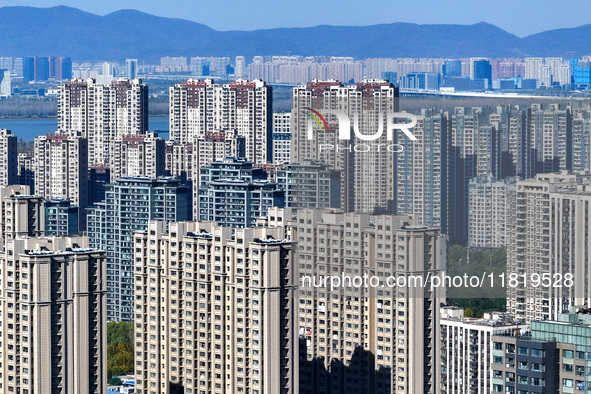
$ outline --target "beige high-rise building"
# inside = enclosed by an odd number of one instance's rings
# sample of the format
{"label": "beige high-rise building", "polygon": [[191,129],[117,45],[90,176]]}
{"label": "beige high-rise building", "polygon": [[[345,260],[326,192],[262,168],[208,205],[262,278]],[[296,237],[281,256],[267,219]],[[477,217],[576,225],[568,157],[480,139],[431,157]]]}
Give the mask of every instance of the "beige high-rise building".
{"label": "beige high-rise building", "polygon": [[170,87],[170,139],[182,143],[195,143],[196,139],[207,138],[206,133],[236,131],[238,136],[245,138],[245,157],[251,162],[264,164],[272,160],[271,151],[272,117],[271,105],[272,101],[272,89],[260,80],[251,81],[241,80],[222,85],[216,84],[211,80],[200,81],[195,79],[191,79],[185,82]]}
{"label": "beige high-rise building", "polygon": [[5,186],[18,183],[18,156],[17,137],[10,132],[12,131],[5,129],[0,129],[0,186]]}
{"label": "beige high-rise building", "polygon": [[29,186],[23,185],[13,185],[5,187],[0,187],[0,244],[4,244],[8,240],[14,239],[18,237],[37,237],[43,235],[44,227],[44,202],[42,197],[38,195],[30,195]]}
{"label": "beige high-rise building", "polygon": [[1,347],[0,359],[1,363],[0,391],[7,393],[39,394],[44,393],[65,393],[69,394],[90,393],[102,394],[106,392],[107,364],[106,353],[106,271],[105,252],[87,248],[88,241],[87,237],[63,238],[43,238],[18,238],[7,241],[5,249],[0,252],[0,267],[3,273],[0,279]]}
{"label": "beige high-rise building", "polygon": [[268,394],[297,393],[297,336],[293,329],[295,315],[293,291],[292,242],[286,239],[284,227],[236,229],[233,236],[231,228],[217,226],[210,222],[171,222],[167,232],[165,222],[150,221],[146,232],[136,232],[133,243],[135,250],[135,354],[136,394],[162,394],[182,392],[189,394],[230,393],[251,393]]}
{"label": "beige high-rise building", "polygon": [[[395,212],[396,192],[396,147],[391,148],[397,141],[387,141],[387,115],[398,111],[398,88],[384,80],[365,80],[354,85],[343,86],[340,82],[334,80],[324,81],[315,81],[294,88],[291,124],[292,135],[291,150],[291,162],[298,163],[306,159],[320,160],[334,169],[342,172],[342,208],[347,211],[362,212]],[[339,121],[336,114],[325,112],[332,110],[342,111],[348,118],[352,129],[367,137],[378,135],[375,139],[363,140],[354,135],[349,129],[349,140],[340,139]],[[326,125],[318,119],[318,124],[310,117],[314,114],[311,110],[320,112],[326,121]],[[313,136],[309,136],[310,126]]]}
{"label": "beige high-rise building", "polygon": [[54,199],[67,198],[80,208],[80,230],[85,229],[85,216],[84,211],[88,204],[89,193],[88,189],[88,142],[87,138],[69,137],[64,132],[35,137],[34,167],[35,185],[35,193],[47,199]]}
{"label": "beige high-rise building", "polygon": [[[591,224],[588,219],[591,205],[591,174],[571,175],[565,171],[560,173],[538,174],[534,179],[518,182],[515,206],[511,207],[516,216],[508,228],[507,269],[507,280],[515,279],[511,286],[507,281],[507,308],[508,312],[526,320],[552,320],[572,306],[591,306],[591,266],[588,259],[591,254]],[[569,282],[567,275],[572,275]]]}
{"label": "beige high-rise building", "polygon": [[99,84],[93,79],[84,80],[75,79],[60,86],[58,90],[58,131],[65,133],[72,137],[81,136],[88,139],[88,164],[108,164],[113,155],[111,149],[113,143],[116,139],[128,134],[141,134],[146,132],[148,128],[148,87],[139,79],[129,80],[122,78],[107,84]]}
{"label": "beige high-rise building", "polygon": [[113,144],[113,156],[111,160],[110,170],[111,182],[122,177],[146,177],[155,179],[159,176],[165,176],[165,141],[154,132],[149,132],[144,135],[126,135],[116,138]]}
{"label": "beige high-rise building", "polygon": [[[419,285],[409,279],[411,275],[424,278],[441,273],[445,266],[446,240],[438,230],[416,225],[416,220],[407,215],[393,215],[345,214],[327,210],[299,210],[292,229],[293,240],[298,242],[297,262],[299,282],[298,326],[300,338],[300,393],[425,393],[434,392],[440,366],[437,342],[440,303],[445,302],[445,289]],[[343,278],[344,286],[331,287],[332,282],[322,285],[321,278],[326,276],[342,278],[351,277],[351,285]],[[405,278],[407,285],[397,279],[390,282],[402,285],[387,286],[388,277]],[[355,281],[354,277],[369,276],[364,284]],[[311,286],[306,277],[315,278]]]}

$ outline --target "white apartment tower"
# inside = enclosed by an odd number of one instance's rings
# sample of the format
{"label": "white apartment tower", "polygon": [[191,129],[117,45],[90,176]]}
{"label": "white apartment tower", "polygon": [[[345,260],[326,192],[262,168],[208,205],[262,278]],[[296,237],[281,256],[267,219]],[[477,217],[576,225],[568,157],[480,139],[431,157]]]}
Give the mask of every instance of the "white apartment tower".
{"label": "white apartment tower", "polygon": [[437,392],[444,394],[459,394],[463,393],[488,394],[492,392],[492,355],[493,345],[492,336],[504,334],[514,335],[524,333],[528,326],[519,320],[514,319],[510,314],[496,312],[486,313],[483,318],[476,318],[464,317],[462,308],[452,307],[442,307],[441,311],[440,330],[441,364],[441,376]]}
{"label": "white apartment tower", "polygon": [[[292,227],[293,240],[298,242],[297,262],[299,279],[298,320],[300,340],[300,393],[337,393],[348,392],[371,393],[427,393],[435,391],[437,371],[440,367],[437,342],[437,331],[439,327],[439,306],[445,299],[445,289],[411,285],[396,287],[383,286],[347,285],[331,289],[330,285],[321,285],[320,278],[326,276],[374,276],[385,281],[388,276],[399,277],[437,275],[445,268],[446,240],[437,230],[415,225],[416,221],[407,215],[394,215],[344,214],[329,210],[305,210],[299,210]],[[316,285],[303,281],[310,276]]]}
{"label": "white apartment tower", "polygon": [[[319,160],[342,173],[342,208],[347,211],[362,212],[395,212],[395,198],[396,180],[395,165],[397,153],[390,151],[386,148],[396,142],[387,140],[386,125],[387,114],[397,112],[398,106],[398,88],[384,80],[365,80],[354,85],[344,86],[336,80],[322,81],[315,81],[294,88],[291,123],[292,131],[291,162],[298,163],[306,159]],[[379,130],[384,131],[376,140],[365,141],[350,134],[351,140],[339,140],[339,122],[336,115],[325,110],[338,110],[347,115],[352,126],[357,124],[359,133],[368,136],[378,134]],[[313,120],[314,110],[323,115],[327,123]],[[312,128],[312,138],[308,138],[308,127]]]}
{"label": "white apartment tower", "polygon": [[101,394],[106,392],[107,368],[106,285],[106,252],[88,248],[88,239],[84,237],[65,238],[43,237],[39,238],[18,238],[7,241],[5,248],[0,253],[0,267],[2,274],[0,281],[0,304],[2,339],[0,390],[6,393],[64,393],[69,394],[88,393]]}
{"label": "white apartment tower", "polygon": [[291,163],[291,157],[290,153],[291,147],[291,129],[290,125],[291,121],[291,113],[289,112],[273,113],[273,133],[272,138],[273,164],[280,165],[287,163]]}
{"label": "white apartment tower", "polygon": [[243,56],[236,56],[235,61],[235,75],[236,79],[240,79],[241,78],[246,77],[246,73],[247,71],[245,57]]}
{"label": "white apartment tower", "polygon": [[164,394],[182,392],[189,394],[236,393],[284,394],[297,392],[297,338],[293,329],[295,317],[293,290],[295,274],[292,265],[292,242],[285,239],[285,229],[264,227],[237,229],[232,236],[232,229],[217,226],[210,222],[171,222],[167,232],[165,223],[150,221],[146,232],[136,232],[134,239],[135,255],[135,310],[136,354],[135,358],[136,394]]}
{"label": "white apartment tower", "polygon": [[67,134],[72,137],[79,136],[87,138],[89,147],[88,164],[108,164],[113,156],[111,150],[112,144],[116,139],[128,134],[141,134],[146,132],[148,128],[148,87],[139,79],[129,80],[121,78],[109,84],[97,84],[94,79],[81,80],[75,79],[60,86],[58,90],[58,131]]}
{"label": "white apartment tower", "polygon": [[88,140],[84,138],[70,137],[66,134],[55,133],[37,137],[35,139],[34,163],[35,193],[47,199],[60,199],[67,198],[80,208],[80,228],[84,230],[84,210],[88,204],[89,193],[88,188]]}
{"label": "white apartment tower", "polygon": [[122,177],[146,177],[155,179],[159,176],[165,176],[165,142],[163,138],[158,137],[156,132],[149,132],[144,135],[126,135],[116,138],[113,144],[113,155],[111,159],[110,171],[111,181],[115,180]]}
{"label": "white apartment tower", "polygon": [[222,85],[216,84],[211,80],[200,81],[195,79],[190,80],[170,87],[170,139],[182,143],[195,143],[196,139],[204,138],[207,133],[236,131],[238,135],[245,138],[246,146],[246,158],[251,162],[264,164],[271,161],[272,99],[272,88],[260,80],[251,81],[241,80]]}
{"label": "white apartment tower", "polygon": [[18,183],[18,148],[17,137],[10,132],[12,131],[5,129],[0,129],[0,186],[5,186]]}

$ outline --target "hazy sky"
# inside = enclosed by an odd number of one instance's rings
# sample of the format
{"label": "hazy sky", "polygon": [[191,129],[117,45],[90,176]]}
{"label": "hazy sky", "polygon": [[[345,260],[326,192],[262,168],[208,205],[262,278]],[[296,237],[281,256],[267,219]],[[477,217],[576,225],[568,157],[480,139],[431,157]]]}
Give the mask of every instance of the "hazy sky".
{"label": "hazy sky", "polygon": [[511,33],[522,36],[556,28],[579,26],[591,22],[591,0],[373,0],[247,0],[107,0],[92,2],[85,0],[7,0],[0,0],[0,5],[25,5],[43,7],[66,5],[102,15],[121,9],[135,9],[158,16],[182,18],[205,24],[217,30],[249,30],[279,27],[307,27],[321,24],[340,25],[366,25],[382,23],[407,22],[424,24],[439,23],[471,24],[484,21],[500,27]]}

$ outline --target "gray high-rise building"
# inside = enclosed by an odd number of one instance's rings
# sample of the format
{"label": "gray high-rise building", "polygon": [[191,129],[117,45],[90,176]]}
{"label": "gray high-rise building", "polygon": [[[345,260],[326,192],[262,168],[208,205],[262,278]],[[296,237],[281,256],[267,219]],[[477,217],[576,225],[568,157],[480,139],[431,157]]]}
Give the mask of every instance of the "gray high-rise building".
{"label": "gray high-rise building", "polygon": [[253,168],[253,164],[243,159],[227,158],[223,160],[214,162],[200,169],[200,174],[198,194],[198,201],[195,205],[195,217],[202,221],[211,221],[223,226],[237,228],[254,226],[257,217],[266,216],[268,207],[284,207],[285,201],[285,191],[279,188],[277,184],[267,179],[267,175],[262,168]]}
{"label": "gray high-rise building", "polygon": [[5,186],[18,183],[18,144],[16,135],[12,134],[10,130],[0,129],[0,186]]}
{"label": "gray high-rise building", "polygon": [[77,206],[76,206],[68,199],[51,199],[45,201],[44,206],[44,232],[46,236],[74,236],[78,234],[79,229],[78,223],[80,214]]}
{"label": "gray high-rise building", "polygon": [[417,124],[413,129],[413,134],[418,140],[412,141],[401,135],[397,142],[404,147],[404,151],[397,153],[397,212],[414,215],[422,225],[441,228],[443,233],[447,233],[447,179],[448,123],[447,114],[429,109],[422,109],[417,118]]}
{"label": "gray high-rise building", "polygon": [[305,160],[301,163],[291,163],[277,169],[275,174],[277,186],[285,191],[285,207],[292,208],[294,212],[299,209],[340,208],[341,196],[341,179],[340,172],[331,169],[326,165],[321,162],[310,160]]}
{"label": "gray high-rise building", "polygon": [[446,60],[443,66],[443,73],[445,77],[458,77],[462,76],[462,67],[461,60],[449,59],[447,60]]}
{"label": "gray high-rise building", "polygon": [[137,59],[126,59],[126,77],[128,80],[132,80],[136,78],[137,76]]}
{"label": "gray high-rise building", "polygon": [[477,79],[484,79],[488,80],[488,84],[492,84],[492,70],[490,62],[487,58],[470,58],[470,79],[474,80]]}
{"label": "gray high-rise building", "polygon": [[168,222],[191,220],[191,196],[190,189],[175,178],[121,178],[106,186],[105,200],[88,210],[88,232],[91,247],[107,251],[107,278],[108,296],[107,319],[111,321],[133,321],[133,297],[134,293],[133,274],[133,231],[145,231],[149,220],[160,220]]}

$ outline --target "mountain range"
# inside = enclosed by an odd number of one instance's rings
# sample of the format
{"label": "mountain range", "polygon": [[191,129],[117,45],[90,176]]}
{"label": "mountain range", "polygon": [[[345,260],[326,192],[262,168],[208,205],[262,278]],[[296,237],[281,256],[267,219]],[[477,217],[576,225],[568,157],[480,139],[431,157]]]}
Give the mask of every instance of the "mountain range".
{"label": "mountain range", "polygon": [[356,58],[379,57],[435,57],[460,58],[477,56],[490,57],[560,56],[569,58],[571,50],[578,56],[591,53],[591,24],[573,28],[551,30],[521,38],[485,22],[469,25],[441,24],[423,25],[408,23],[394,23],[358,27],[352,26],[320,26],[305,28],[282,28],[247,31],[217,31],[203,24],[185,20],[159,17],[133,10],[122,10],[103,16],[96,15],[74,8],[62,6],[42,8],[16,6],[0,8],[0,56],[66,55],[77,61],[123,60],[127,58],[137,58],[145,62],[157,62],[161,56],[243,56],[297,54],[305,55],[352,56]]}

